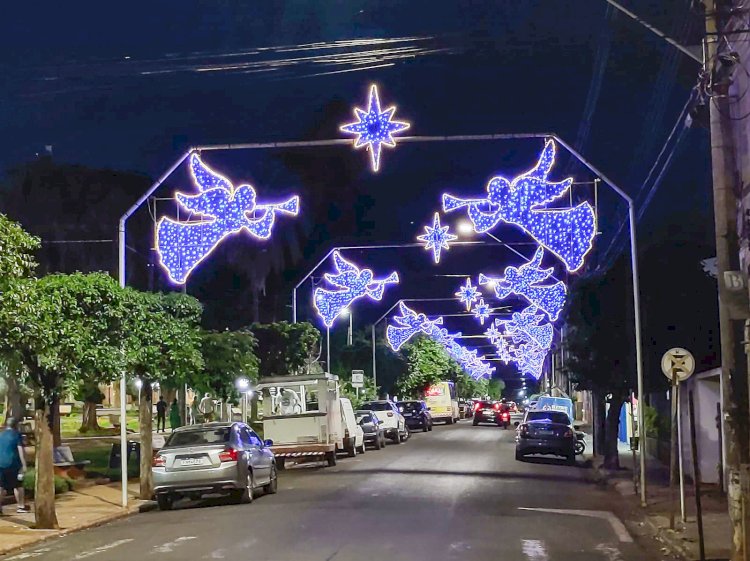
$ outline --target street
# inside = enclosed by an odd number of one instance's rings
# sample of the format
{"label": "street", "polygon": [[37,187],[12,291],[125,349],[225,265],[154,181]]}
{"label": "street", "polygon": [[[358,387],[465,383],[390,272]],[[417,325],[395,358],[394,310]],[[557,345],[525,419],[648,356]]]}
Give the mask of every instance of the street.
{"label": "street", "polygon": [[468,421],[452,426],[436,426],[432,433],[416,433],[404,444],[340,460],[336,468],[309,466],[289,469],[281,474],[278,495],[258,497],[251,505],[229,505],[217,500],[178,504],[175,511],[145,513],[45,543],[10,556],[5,561],[31,559],[39,561],[157,559],[161,561],[211,559],[242,559],[284,561],[338,561],[384,558],[401,561],[461,559],[465,561],[498,559],[543,561],[630,560],[651,558],[635,543],[617,518],[610,514],[615,496],[585,481],[586,468],[565,466],[555,460],[533,459],[524,463],[514,461],[514,431],[488,426],[472,427]]}

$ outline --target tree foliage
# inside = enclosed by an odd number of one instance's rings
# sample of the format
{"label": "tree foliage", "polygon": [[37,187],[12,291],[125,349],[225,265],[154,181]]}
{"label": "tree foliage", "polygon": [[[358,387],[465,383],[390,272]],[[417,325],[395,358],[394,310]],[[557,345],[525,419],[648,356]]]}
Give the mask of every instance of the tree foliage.
{"label": "tree foliage", "polygon": [[223,332],[203,332],[201,339],[201,351],[204,363],[204,368],[188,377],[188,384],[194,389],[200,392],[208,392],[224,401],[235,401],[239,398],[235,383],[238,378],[246,378],[252,382],[257,381],[259,362],[254,352],[257,345],[255,338],[250,331],[225,331]]}
{"label": "tree foliage", "polygon": [[399,397],[403,395],[415,396],[434,383],[454,378],[460,371],[460,367],[448,354],[444,347],[426,336],[418,336],[403,347],[403,352],[406,358],[407,369],[405,374],[398,382]]}
{"label": "tree foliage", "polygon": [[254,324],[249,328],[257,340],[257,355],[259,359],[259,374],[260,378],[272,376],[299,374],[318,353],[320,342],[320,335],[317,329],[310,323],[304,322],[295,324],[283,321],[269,324]]}
{"label": "tree foliage", "polygon": [[0,213],[0,283],[11,278],[29,277],[34,273],[37,264],[33,256],[34,251],[40,247],[40,239],[24,231],[22,227]]}

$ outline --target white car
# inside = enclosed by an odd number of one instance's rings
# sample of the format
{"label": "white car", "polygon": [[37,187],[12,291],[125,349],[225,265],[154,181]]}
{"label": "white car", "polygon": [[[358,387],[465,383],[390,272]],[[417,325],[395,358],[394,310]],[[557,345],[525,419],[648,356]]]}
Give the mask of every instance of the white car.
{"label": "white car", "polygon": [[397,407],[393,402],[386,400],[378,400],[364,403],[360,409],[365,410],[371,410],[381,422],[385,435],[397,444],[404,441],[409,438],[409,430],[406,424],[404,416],[400,413]]}
{"label": "white car", "polygon": [[342,421],[342,425],[344,433],[343,443],[344,449],[350,457],[355,457],[358,452],[364,454],[366,449],[364,437],[364,432],[362,428],[357,422],[353,408],[350,400],[346,398],[340,398]]}

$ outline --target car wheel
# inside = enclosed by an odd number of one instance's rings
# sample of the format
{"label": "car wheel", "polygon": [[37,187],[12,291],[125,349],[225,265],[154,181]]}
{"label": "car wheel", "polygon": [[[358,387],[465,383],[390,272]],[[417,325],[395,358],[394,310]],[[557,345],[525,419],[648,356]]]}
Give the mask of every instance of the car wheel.
{"label": "car wheel", "polygon": [[383,448],[386,447],[387,443],[387,439],[386,438],[385,433],[382,433],[380,438],[381,440],[381,445]]}
{"label": "car wheel", "polygon": [[575,459],[575,455],[574,453],[569,455],[566,458],[566,464],[570,466],[574,466],[576,464]]}
{"label": "car wheel", "polygon": [[454,424],[452,423],[454,422],[452,417],[451,417],[446,420],[446,424],[450,425]]}
{"label": "car wheel", "polygon": [[581,455],[584,453],[585,449],[585,445],[582,441],[578,440],[577,440],[575,444],[575,448],[574,450],[576,455]]}
{"label": "car wheel", "polygon": [[254,479],[251,471],[248,471],[246,478],[245,487],[237,492],[238,502],[242,504],[248,504],[252,502],[254,498]]}
{"label": "car wheel", "polygon": [[400,434],[398,429],[395,429],[390,438],[396,444],[400,444],[401,442]]}
{"label": "car wheel", "polygon": [[402,442],[404,442],[409,439],[410,435],[410,431],[407,425],[404,428],[404,432],[400,437]]}
{"label": "car wheel", "polygon": [[163,511],[172,510],[174,501],[174,496],[170,494],[160,494],[156,496],[156,497],[159,510]]}
{"label": "car wheel", "polygon": [[285,470],[285,458],[281,457],[283,458],[277,458],[276,461],[276,465],[278,470],[281,471]]}
{"label": "car wheel", "polygon": [[264,494],[276,494],[278,489],[278,482],[277,469],[274,464],[271,469],[271,475],[270,482],[264,486]]}
{"label": "car wheel", "polygon": [[428,422],[425,420],[424,422],[423,420],[423,424],[422,428],[423,432],[427,432],[429,430],[428,426]]}
{"label": "car wheel", "polygon": [[378,435],[375,440],[374,445],[374,446],[376,450],[380,450],[383,446],[383,443],[380,436]]}
{"label": "car wheel", "polygon": [[348,457],[356,457],[357,453],[357,451],[354,438],[351,438],[350,442],[346,450],[347,452]]}
{"label": "car wheel", "polygon": [[337,465],[337,457],[335,451],[331,451],[333,452],[327,452],[325,456],[325,458],[329,467],[333,467]]}
{"label": "car wheel", "polygon": [[477,426],[479,423],[478,419],[474,418],[472,424],[474,425],[472,426]]}
{"label": "car wheel", "polygon": [[525,456],[521,453],[517,451],[515,453],[515,459],[518,461],[525,461]]}
{"label": "car wheel", "polygon": [[361,446],[358,451],[359,451],[360,454],[365,454],[366,450],[366,445],[364,440],[364,438]]}

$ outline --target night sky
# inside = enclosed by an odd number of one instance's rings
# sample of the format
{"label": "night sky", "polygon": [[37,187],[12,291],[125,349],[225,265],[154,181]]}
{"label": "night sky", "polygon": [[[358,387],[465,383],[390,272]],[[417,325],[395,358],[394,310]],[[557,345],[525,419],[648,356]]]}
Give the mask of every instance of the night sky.
{"label": "night sky", "polygon": [[[659,189],[644,205],[650,185],[641,186],[696,82],[698,65],[622,15],[614,14],[603,0],[499,0],[482,2],[384,1],[253,2],[236,0],[152,2],[15,3],[6,9],[0,41],[0,124],[0,169],[24,162],[52,144],[55,161],[137,172],[157,178],[190,145],[341,137],[337,126],[351,120],[351,107],[365,105],[368,85],[378,83],[384,105],[397,104],[397,118],[412,122],[411,135],[441,135],[552,131],[574,146],[600,170],[639,201],[641,244],[648,245],[666,218],[682,213],[711,227],[708,131],[696,126],[684,132]],[[367,154],[344,147],[288,153],[271,150],[205,154],[205,161],[236,181],[253,183],[260,197],[275,199],[294,191],[303,194],[300,222],[280,218],[273,243],[284,243],[291,229],[301,238],[302,259],[279,274],[283,295],[331,246],[352,243],[411,243],[431,220],[445,190],[462,195],[483,194],[487,180],[498,173],[510,177],[531,167],[543,144],[540,139],[508,142],[404,144],[383,153],[380,174],[371,174]],[[372,322],[399,298],[450,297],[462,280],[451,275],[499,274],[506,265],[522,261],[511,250],[495,245],[451,249],[436,268],[421,248],[347,254],[383,274],[398,268],[404,281],[377,306],[357,306],[357,322]],[[237,282],[217,285],[217,278],[232,276],[225,255],[249,268],[259,248],[244,237],[212,260],[190,280],[188,291],[209,303],[215,325],[243,323],[229,297],[243,289]],[[632,0],[626,4],[654,24],[688,43],[695,42],[702,21],[688,10],[688,0]],[[587,271],[611,264],[613,236],[626,217],[624,205],[603,185],[597,195],[600,231]],[[551,177],[575,176],[574,200],[594,200],[593,176],[563,152]],[[494,233],[528,258],[535,248],[524,235],[507,226]],[[157,195],[167,198],[175,188],[189,187],[185,168],[175,173]],[[435,304],[429,313],[460,313],[457,303]],[[290,296],[283,302],[263,302],[278,320]],[[450,329],[477,330],[455,317]],[[301,306],[301,319],[311,319],[309,307]],[[147,251],[149,240],[132,240]]]}

